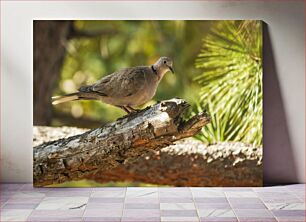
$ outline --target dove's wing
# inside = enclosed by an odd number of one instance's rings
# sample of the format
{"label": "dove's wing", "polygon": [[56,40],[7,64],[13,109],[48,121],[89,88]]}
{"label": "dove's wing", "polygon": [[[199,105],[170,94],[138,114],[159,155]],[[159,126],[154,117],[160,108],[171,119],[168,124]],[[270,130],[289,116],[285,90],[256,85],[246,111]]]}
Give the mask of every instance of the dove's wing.
{"label": "dove's wing", "polygon": [[119,98],[131,96],[144,89],[146,80],[145,75],[147,71],[148,67],[137,67],[124,69],[113,73],[103,78],[93,85],[92,86],[91,90],[100,94],[104,95],[108,97]]}

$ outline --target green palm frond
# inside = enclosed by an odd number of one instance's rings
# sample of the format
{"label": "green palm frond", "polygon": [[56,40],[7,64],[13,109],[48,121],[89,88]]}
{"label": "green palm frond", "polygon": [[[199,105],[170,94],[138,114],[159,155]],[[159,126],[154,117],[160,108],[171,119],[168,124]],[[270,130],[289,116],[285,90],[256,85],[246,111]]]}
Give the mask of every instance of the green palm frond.
{"label": "green palm frond", "polygon": [[220,21],[212,28],[210,32],[203,41],[202,49],[195,63],[196,67],[204,71],[194,79],[201,85],[200,98],[201,103],[198,107],[201,111],[201,104],[207,104],[207,108],[212,118],[212,123],[203,129],[201,139],[208,142],[225,141],[242,141],[258,145],[262,145],[262,39],[262,27],[260,21]]}

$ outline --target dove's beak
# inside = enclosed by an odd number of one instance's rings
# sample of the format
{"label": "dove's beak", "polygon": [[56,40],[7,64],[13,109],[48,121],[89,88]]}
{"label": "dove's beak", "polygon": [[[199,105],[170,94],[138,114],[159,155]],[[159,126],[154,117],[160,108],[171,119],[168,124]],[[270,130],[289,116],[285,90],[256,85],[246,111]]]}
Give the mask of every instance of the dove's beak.
{"label": "dove's beak", "polygon": [[170,66],[168,66],[170,71],[174,74],[174,71],[172,67]]}

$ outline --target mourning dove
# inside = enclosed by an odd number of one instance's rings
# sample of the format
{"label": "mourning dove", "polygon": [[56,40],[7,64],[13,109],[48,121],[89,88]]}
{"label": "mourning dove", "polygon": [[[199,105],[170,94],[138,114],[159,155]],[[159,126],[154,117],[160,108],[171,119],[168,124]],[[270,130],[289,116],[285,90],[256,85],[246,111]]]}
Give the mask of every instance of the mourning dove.
{"label": "mourning dove", "polygon": [[128,113],[136,111],[133,107],[145,104],[153,98],[160,82],[166,72],[170,71],[174,74],[173,67],[173,63],[171,59],[167,57],[160,57],[152,66],[141,66],[123,69],[106,76],[101,79],[92,85],[80,87],[77,92],[61,96],[52,97],[52,104],[56,105],[60,103],[77,100],[99,100],[105,103],[113,105],[122,109]]}

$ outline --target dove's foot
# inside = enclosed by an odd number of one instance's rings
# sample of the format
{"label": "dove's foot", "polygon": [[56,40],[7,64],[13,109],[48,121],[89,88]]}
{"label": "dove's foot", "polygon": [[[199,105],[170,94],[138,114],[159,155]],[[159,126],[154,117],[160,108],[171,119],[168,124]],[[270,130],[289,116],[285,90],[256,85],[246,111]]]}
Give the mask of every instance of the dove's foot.
{"label": "dove's foot", "polygon": [[128,114],[132,113],[131,112],[127,107],[123,106],[115,106],[119,108],[120,108],[126,112]]}
{"label": "dove's foot", "polygon": [[130,106],[125,106],[132,112],[138,112],[139,110],[138,109],[134,109],[134,108]]}
{"label": "dove's foot", "polygon": [[140,110],[132,108],[131,106],[115,106],[119,108],[120,108],[126,112],[127,114],[136,113],[139,111],[140,111]]}

